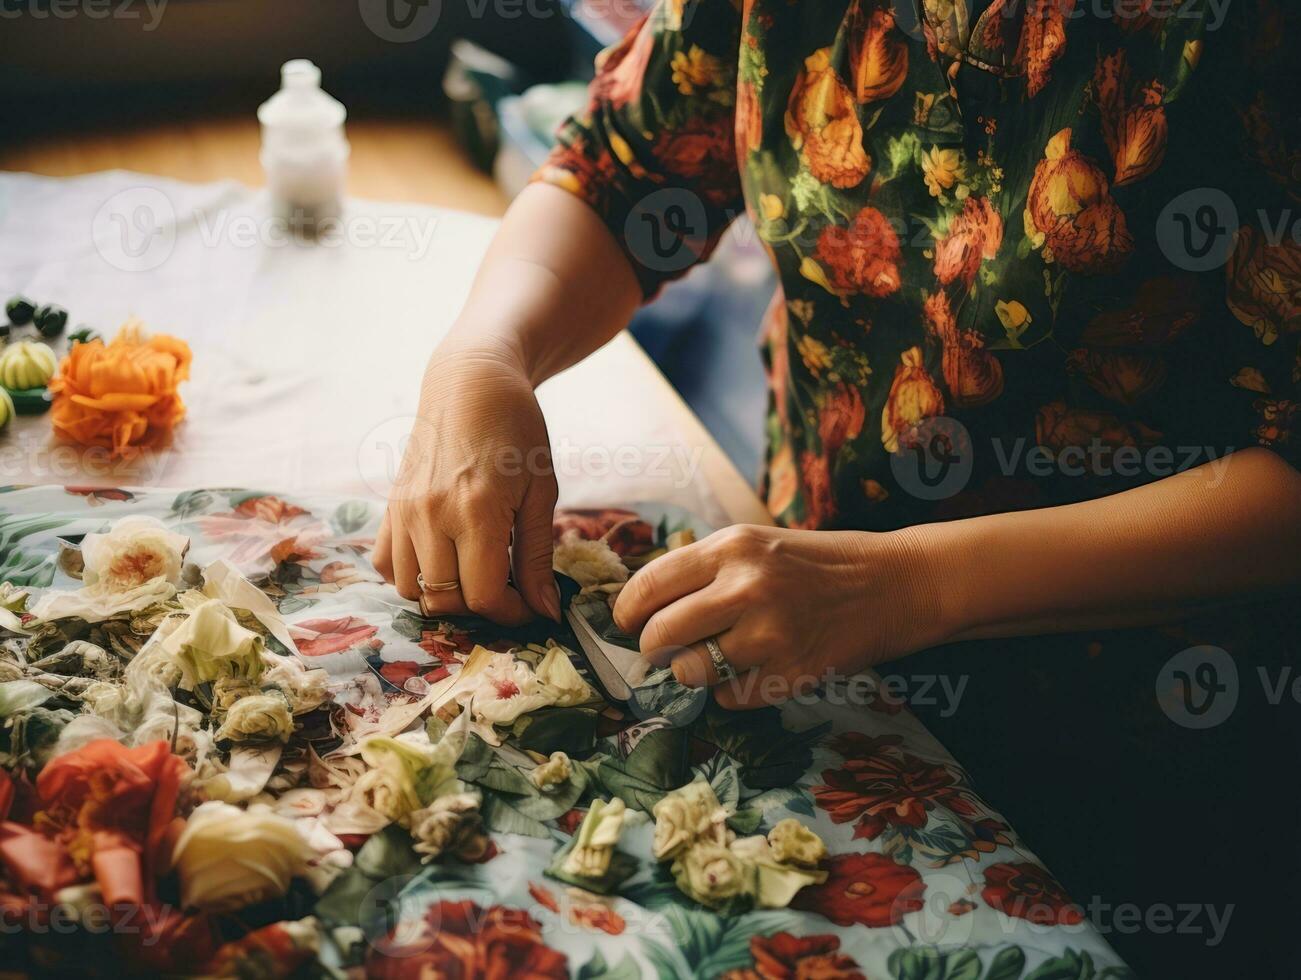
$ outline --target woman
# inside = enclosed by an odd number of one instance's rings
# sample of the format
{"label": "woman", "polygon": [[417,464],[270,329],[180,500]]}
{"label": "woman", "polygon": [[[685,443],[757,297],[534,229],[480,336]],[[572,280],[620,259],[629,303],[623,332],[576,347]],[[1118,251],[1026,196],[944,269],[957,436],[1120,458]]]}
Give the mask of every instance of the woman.
{"label": "woman", "polygon": [[[1194,612],[1295,592],[1301,582],[1301,250],[1291,212],[1301,203],[1297,113],[1285,101],[1298,88],[1294,17],[1279,0],[1227,5],[1149,0],[1085,6],[1073,0],[925,0],[919,18],[885,0],[666,0],[600,61],[586,110],[561,130],[560,146],[510,209],[454,330],[432,357],[399,492],[394,493],[376,550],[376,564],[405,596],[435,614],[473,611],[506,622],[560,613],[549,566],[556,482],[545,465],[507,476],[496,463],[503,452],[545,453],[547,431],[533,394],[537,383],[590,354],[685,265],[706,257],[723,230],[744,207],[778,271],[781,283],[764,332],[771,392],[765,495],[779,528],[728,528],[637,573],[617,600],[617,621],[640,631],[645,652],[729,707],[777,702],[827,679],[945,643],[1086,631],[1092,658],[1129,675],[1121,689],[1073,653],[1032,664],[1013,642],[964,650],[964,662],[988,682],[973,709],[952,723],[964,761],[989,761],[969,748],[973,721],[1015,683],[1047,723],[1086,725],[1091,745],[1103,717],[1130,736],[1163,725],[1174,736],[1189,735],[1155,708],[1152,680],[1170,654],[1193,640],[1164,634],[1163,647],[1097,632],[1185,621]],[[1127,794],[1151,784],[1141,765],[1099,775]],[[1123,887],[1169,882],[1187,862],[1147,868]],[[1136,728],[1114,718],[1117,699],[1146,712]],[[1071,757],[1055,738],[1040,743],[1046,763]]]}

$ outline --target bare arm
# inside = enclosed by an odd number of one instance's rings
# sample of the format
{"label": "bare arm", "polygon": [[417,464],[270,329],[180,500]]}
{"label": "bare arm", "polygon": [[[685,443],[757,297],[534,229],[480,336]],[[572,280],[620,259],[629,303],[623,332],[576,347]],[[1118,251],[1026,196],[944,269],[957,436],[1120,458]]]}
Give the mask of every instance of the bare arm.
{"label": "bare arm", "polygon": [[938,596],[950,640],[1155,624],[1177,619],[1206,606],[1301,589],[1301,475],[1268,449],[1249,449],[1131,491],[1072,505],[924,526],[901,533],[912,536],[915,554],[929,556],[942,570]]}
{"label": "bare arm", "polygon": [[1268,449],[1251,449],[1138,489],[1082,503],[914,527],[888,533],[805,531],[758,527],[731,528],[656,560],[634,575],[617,600],[614,618],[627,629],[642,629],[642,649],[655,663],[671,664],[683,683],[699,685],[718,681],[703,640],[713,636],[741,677],[717,691],[725,706],[759,706],[805,691],[834,674],[845,674],[931,646],[958,640],[1142,625],[1170,621],[1211,605],[1301,591],[1301,475]]}
{"label": "bare arm", "polygon": [[[516,360],[534,386],[597,350],[625,326],[643,298],[628,259],[595,212],[575,196],[552,186],[536,182],[525,189],[511,206],[475,278],[471,292],[456,324],[433,357],[435,364],[455,351],[503,351]],[[437,377],[426,379],[436,385]]]}
{"label": "bare arm", "polygon": [[419,410],[376,542],[374,565],[407,599],[418,600],[426,613],[478,613],[503,623],[521,623],[537,612],[558,619],[560,611],[551,569],[551,525],[557,490],[545,424],[533,391],[538,383],[590,354],[625,326],[641,299],[641,291],[627,259],[602,221],[583,201],[555,187],[535,183],[525,190],[511,207],[477,275],[469,297],[451,332],[433,353],[423,381]]}

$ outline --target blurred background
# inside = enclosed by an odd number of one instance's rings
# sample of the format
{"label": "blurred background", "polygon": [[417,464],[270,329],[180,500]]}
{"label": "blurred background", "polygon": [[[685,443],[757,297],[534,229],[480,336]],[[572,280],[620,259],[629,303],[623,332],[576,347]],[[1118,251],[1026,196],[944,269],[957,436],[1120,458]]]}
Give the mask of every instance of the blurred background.
{"label": "blurred background", "polygon": [[[365,198],[423,203],[499,216],[545,158],[557,123],[583,103],[594,56],[636,24],[652,0],[0,0],[0,169],[61,176],[121,168],[193,181],[236,180],[255,187],[264,184],[256,109],[280,87],[280,65],[293,58],[310,59],[322,69],[324,88],[348,107],[349,194]],[[757,476],[762,449],[764,383],[754,335],[776,279],[742,215],[711,261],[667,289],[634,320],[631,330],[746,476]]]}

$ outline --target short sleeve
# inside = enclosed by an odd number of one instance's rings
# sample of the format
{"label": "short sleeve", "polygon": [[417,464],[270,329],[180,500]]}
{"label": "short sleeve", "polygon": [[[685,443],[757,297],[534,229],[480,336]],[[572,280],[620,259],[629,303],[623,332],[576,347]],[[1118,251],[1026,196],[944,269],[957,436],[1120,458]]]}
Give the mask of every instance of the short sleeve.
{"label": "short sleeve", "polygon": [[560,126],[557,146],[533,178],[575,193],[598,213],[628,257],[646,297],[709,256],[726,227],[743,207],[733,128],[741,15],[729,0],[661,0],[619,44],[599,54],[586,108]]}

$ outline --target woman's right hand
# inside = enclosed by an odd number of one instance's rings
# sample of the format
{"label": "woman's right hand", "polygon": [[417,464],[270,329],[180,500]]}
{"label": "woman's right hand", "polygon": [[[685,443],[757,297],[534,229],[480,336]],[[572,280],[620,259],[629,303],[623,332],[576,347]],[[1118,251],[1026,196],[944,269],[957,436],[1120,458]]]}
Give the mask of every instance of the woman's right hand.
{"label": "woman's right hand", "polygon": [[[426,372],[419,409],[375,544],[374,565],[405,599],[418,600],[425,614],[475,613],[504,624],[518,625],[538,614],[560,619],[559,598],[552,570],[552,522],[557,490],[545,423],[521,357],[506,345],[486,344],[436,352]],[[430,585],[458,582],[454,589],[430,590]],[[423,591],[416,582],[419,573],[426,587]]]}

